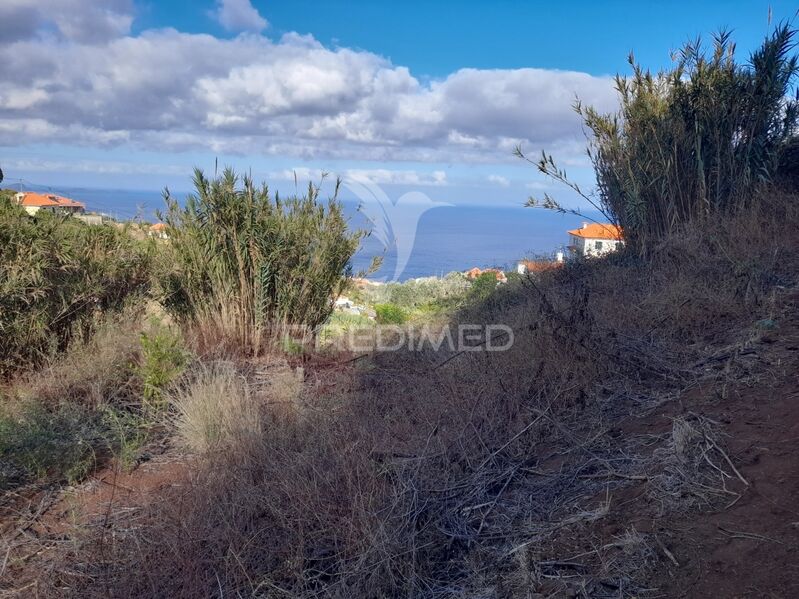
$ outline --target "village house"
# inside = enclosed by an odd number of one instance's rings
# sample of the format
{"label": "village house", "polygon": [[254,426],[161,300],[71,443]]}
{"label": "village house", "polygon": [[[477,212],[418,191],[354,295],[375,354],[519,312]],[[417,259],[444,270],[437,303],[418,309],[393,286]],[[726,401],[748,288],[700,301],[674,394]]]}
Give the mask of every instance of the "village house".
{"label": "village house", "polygon": [[599,257],[621,249],[624,243],[620,228],[616,225],[603,223],[584,223],[581,228],[567,231],[570,237],[569,249],[574,256],[586,257]]}
{"label": "village house", "polygon": [[493,268],[481,269],[477,267],[474,267],[463,273],[468,280],[474,280],[484,274],[493,273],[498,283],[506,283],[507,279],[505,273],[501,269]]}
{"label": "village house", "polygon": [[167,230],[167,225],[164,223],[157,223],[150,226],[148,232],[148,236],[158,239],[167,240],[169,237]]}
{"label": "village house", "polygon": [[542,259],[536,260],[531,260],[527,259],[519,261],[517,264],[517,273],[523,275],[527,274],[531,275],[538,274],[559,268],[564,264],[564,252],[558,251],[555,256],[555,260],[546,260]]}
{"label": "village house", "polygon": [[24,208],[28,214],[34,215],[41,210],[62,214],[74,215],[83,213],[86,205],[68,198],[52,194],[45,194],[33,192],[18,192],[14,197],[16,203]]}

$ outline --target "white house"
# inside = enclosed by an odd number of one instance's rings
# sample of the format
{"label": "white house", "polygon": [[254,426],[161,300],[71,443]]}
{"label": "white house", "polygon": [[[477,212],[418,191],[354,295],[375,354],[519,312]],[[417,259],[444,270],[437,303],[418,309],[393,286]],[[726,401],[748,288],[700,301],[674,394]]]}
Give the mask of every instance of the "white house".
{"label": "white house", "polygon": [[619,250],[624,244],[621,230],[617,225],[603,223],[584,223],[581,228],[567,231],[570,237],[569,248],[573,254],[583,257],[598,257]]}
{"label": "white house", "polygon": [[83,213],[86,205],[68,198],[52,194],[44,194],[32,192],[20,192],[14,195],[16,203],[24,208],[30,215],[34,215],[41,210],[57,213],[74,215]]}
{"label": "white house", "polygon": [[555,269],[563,266],[564,260],[564,253],[557,250],[554,261],[541,259],[537,260],[531,260],[527,259],[517,262],[517,273],[521,275],[532,275]]}
{"label": "white house", "polygon": [[148,230],[148,236],[158,239],[165,240],[169,239],[168,228],[165,223],[157,223],[150,226]]}

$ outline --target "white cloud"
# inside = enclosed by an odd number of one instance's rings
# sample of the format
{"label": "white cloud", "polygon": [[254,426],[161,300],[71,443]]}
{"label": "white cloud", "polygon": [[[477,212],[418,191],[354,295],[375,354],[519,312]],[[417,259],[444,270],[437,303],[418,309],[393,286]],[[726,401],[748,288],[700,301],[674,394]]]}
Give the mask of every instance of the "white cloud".
{"label": "white cloud", "polygon": [[534,181],[525,184],[525,188],[535,191],[542,191],[552,189],[553,187],[552,185],[545,182],[538,181]]}
{"label": "white cloud", "polygon": [[374,183],[379,185],[384,184],[394,184],[424,186],[442,186],[447,185],[447,174],[443,171],[434,171],[428,174],[424,173],[421,174],[412,170],[368,169],[350,169],[345,172],[345,177],[358,182]]}
{"label": "white cloud", "polygon": [[309,181],[318,184],[323,178],[332,175],[320,169],[314,169],[306,167],[296,167],[292,169],[286,169],[279,171],[275,171],[268,173],[268,180],[295,181],[299,184],[306,185]]}
{"label": "white cloud", "polygon": [[507,187],[510,185],[510,181],[505,177],[498,175],[492,174],[487,177],[488,182],[498,185],[502,187]]}
{"label": "white cloud", "polygon": [[106,174],[150,174],[173,175],[186,175],[186,170],[185,166],[118,161],[76,160],[78,161],[64,160],[15,159],[6,162],[5,166],[18,171],[39,172],[83,173]]}
{"label": "white cloud", "polygon": [[217,7],[213,14],[222,26],[227,30],[236,32],[245,31],[259,32],[268,27],[268,21],[260,15],[257,9],[251,4],[250,0],[217,0]]}
{"label": "white cloud", "polygon": [[[576,158],[584,146],[579,120],[571,107],[575,95],[605,111],[616,107],[611,79],[575,72],[534,69],[490,70],[463,69],[431,82],[421,82],[407,68],[367,51],[326,47],[312,37],[290,33],[277,40],[250,33],[227,39],[166,29],[129,35],[132,12],[130,0],[99,0],[89,3],[78,0],[4,0],[0,14],[14,16],[21,29],[11,38],[0,36],[0,145],[19,145],[19,140],[96,146],[121,144],[156,151],[208,151],[227,154],[283,156],[307,160],[354,160],[434,162],[515,162],[511,151],[519,142],[529,151],[566,149],[566,159]],[[240,16],[251,4],[226,1],[219,5],[220,17],[225,8]],[[445,184],[445,172],[417,176],[419,180]],[[400,175],[372,174],[397,180],[412,180],[412,170]],[[91,33],[81,35],[77,23],[92,23]]]}
{"label": "white cloud", "polygon": [[46,35],[54,33],[68,40],[80,42],[96,42],[115,38],[129,33],[133,19],[133,9],[132,0],[93,0],[89,2],[82,0],[3,0],[0,6],[0,44],[29,38],[37,34]]}

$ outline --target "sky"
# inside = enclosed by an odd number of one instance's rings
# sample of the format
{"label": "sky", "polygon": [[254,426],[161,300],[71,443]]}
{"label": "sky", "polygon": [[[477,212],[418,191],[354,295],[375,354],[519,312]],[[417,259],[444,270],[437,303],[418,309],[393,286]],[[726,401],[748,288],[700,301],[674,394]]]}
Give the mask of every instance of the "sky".
{"label": "sky", "polygon": [[526,2],[503,0],[491,2],[379,2],[327,0],[1,0],[0,5],[0,163],[8,184],[149,190],[188,190],[195,165],[212,173],[215,164],[232,166],[285,191],[326,173],[382,186],[390,196],[418,189],[437,201],[459,204],[523,204],[528,196],[547,192],[578,208],[581,201],[512,155],[517,144],[535,158],[545,149],[586,189],[593,183],[584,133],[572,106],[575,98],[608,112],[616,108],[612,76],[628,73],[627,56],[631,51],[642,65],[656,70],[670,65],[670,53],[687,40],[725,28],[732,30],[743,60],[770,30],[769,21],[794,20],[797,6],[777,1]]}

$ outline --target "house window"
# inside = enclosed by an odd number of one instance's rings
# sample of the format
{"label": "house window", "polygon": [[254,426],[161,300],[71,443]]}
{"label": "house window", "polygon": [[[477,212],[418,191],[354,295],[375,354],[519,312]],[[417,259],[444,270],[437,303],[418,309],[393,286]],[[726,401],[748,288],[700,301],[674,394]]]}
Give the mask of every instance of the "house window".
{"label": "house window", "polygon": [[602,241],[596,241],[595,244],[595,249],[599,251],[600,250],[602,250],[603,246],[603,245]]}

